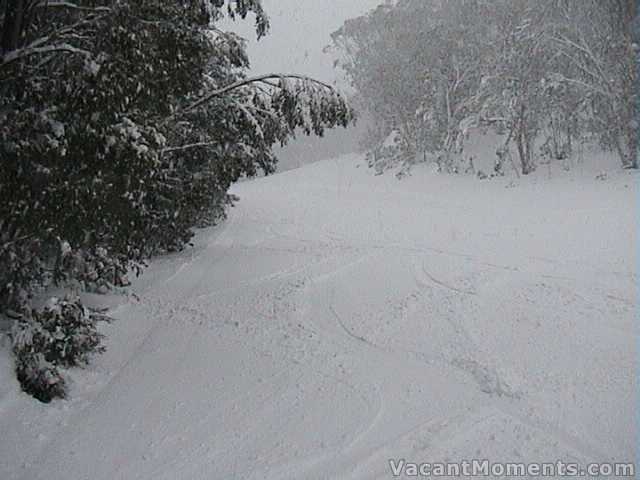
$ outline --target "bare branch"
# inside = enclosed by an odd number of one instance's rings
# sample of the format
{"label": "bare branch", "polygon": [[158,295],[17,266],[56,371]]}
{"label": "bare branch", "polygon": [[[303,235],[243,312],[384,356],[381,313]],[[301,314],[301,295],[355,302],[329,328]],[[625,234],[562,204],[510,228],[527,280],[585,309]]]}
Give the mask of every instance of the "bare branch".
{"label": "bare branch", "polygon": [[591,85],[577,79],[568,78],[560,74],[556,74],[556,78],[560,81],[577,85],[581,86],[585,88],[594,92],[599,93],[606,97],[612,99],[616,97],[610,92],[601,89],[594,85]]}

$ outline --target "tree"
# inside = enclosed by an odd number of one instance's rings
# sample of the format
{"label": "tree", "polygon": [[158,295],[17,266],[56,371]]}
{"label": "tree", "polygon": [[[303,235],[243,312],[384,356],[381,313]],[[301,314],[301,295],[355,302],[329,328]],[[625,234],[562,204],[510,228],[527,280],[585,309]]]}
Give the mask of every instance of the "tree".
{"label": "tree", "polygon": [[[253,13],[257,37],[267,34],[269,22],[259,0],[76,0],[4,0],[0,18],[2,46],[0,66],[0,311],[22,318],[45,318],[33,313],[28,300],[34,291],[53,282],[71,282],[96,290],[129,283],[125,275],[131,267],[140,271],[148,257],[159,252],[185,248],[195,226],[219,221],[232,199],[227,194],[228,187],[242,176],[273,172],[277,161],[270,148],[287,142],[297,129],[321,136],[325,128],[348,124],[354,117],[343,96],[331,87],[309,78],[282,74],[247,78],[248,60],[243,39],[216,27],[223,15],[243,19]],[[31,358],[22,364],[35,365]],[[41,370],[51,372],[51,364]]]}
{"label": "tree", "polygon": [[[394,131],[398,133],[397,138],[400,144],[401,156],[404,161],[412,161],[414,156],[422,150],[422,139],[419,134],[423,120],[416,115],[416,105],[420,103],[422,92],[416,87],[422,77],[418,57],[420,52],[412,42],[413,28],[408,28],[404,23],[419,16],[408,17],[404,3],[397,6],[381,5],[368,15],[347,21],[341,28],[332,34],[333,45],[339,49],[343,57],[340,64],[347,74],[358,93],[361,102],[373,119],[373,127],[370,133],[372,145],[376,151],[380,150],[388,136]],[[424,8],[430,7],[425,3]]]}
{"label": "tree", "polygon": [[506,4],[497,5],[492,15],[496,22],[497,33],[494,47],[496,53],[491,64],[491,72],[482,79],[483,115],[492,122],[498,122],[506,128],[507,134],[503,150],[507,149],[510,142],[515,143],[520,161],[522,173],[526,175],[535,170],[534,155],[534,143],[540,132],[542,111],[545,100],[544,91],[544,80],[547,73],[546,65],[549,59],[542,12],[526,0],[515,0]]}
{"label": "tree", "polygon": [[432,156],[437,158],[442,169],[453,170],[453,156],[461,151],[465,130],[472,124],[476,106],[478,84],[482,72],[487,45],[485,27],[477,22],[478,15],[483,15],[486,8],[485,2],[478,0],[463,0],[459,2],[404,0],[394,5],[384,5],[365,16],[348,21],[332,35],[333,44],[342,55],[339,65],[344,69],[362,98],[366,109],[373,118],[378,133],[372,136],[374,150],[382,145],[392,132],[397,132],[401,160],[408,164]]}
{"label": "tree", "polygon": [[553,40],[563,59],[576,69],[575,73],[566,75],[561,72],[556,76],[560,82],[580,88],[588,102],[592,124],[591,129],[599,135],[603,146],[617,153],[624,167],[638,168],[637,153],[637,127],[634,98],[637,86],[637,71],[634,66],[634,57],[632,35],[632,24],[635,13],[635,0],[613,0],[606,2],[589,1],[577,3],[573,0],[567,0],[559,3],[568,21],[555,33]]}
{"label": "tree", "polygon": [[[633,41],[632,48],[635,52],[635,78],[640,80],[640,7],[637,0],[635,0],[633,5],[634,11],[634,16],[632,28],[632,39]],[[636,168],[640,168],[640,149],[638,145],[640,141],[640,94],[636,88],[634,91],[634,98],[635,110],[633,113],[633,118],[636,142],[635,147],[635,159],[632,164]]]}

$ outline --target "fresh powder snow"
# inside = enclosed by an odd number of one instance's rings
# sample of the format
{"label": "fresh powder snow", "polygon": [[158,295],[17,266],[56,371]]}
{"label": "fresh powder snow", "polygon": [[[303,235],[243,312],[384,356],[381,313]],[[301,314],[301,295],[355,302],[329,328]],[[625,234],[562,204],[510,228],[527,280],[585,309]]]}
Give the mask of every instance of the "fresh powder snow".
{"label": "fresh powder snow", "polygon": [[391,174],[375,176],[360,155],[345,156],[236,185],[231,192],[241,198],[222,225],[198,232],[193,249],[156,259],[123,295],[88,297],[88,301],[110,306],[115,323],[104,326],[108,351],[85,370],[69,370],[70,398],[44,405],[21,392],[14,373],[6,339],[0,348],[0,476],[3,480],[112,479],[389,479],[399,461],[418,463],[489,459],[493,462],[633,462],[636,453],[635,418],[636,411],[635,338],[637,280],[637,173],[612,166],[603,175],[600,154],[594,151],[568,169],[540,167],[534,175],[520,178],[511,175],[482,181],[470,175],[439,175],[421,164],[400,182]]}

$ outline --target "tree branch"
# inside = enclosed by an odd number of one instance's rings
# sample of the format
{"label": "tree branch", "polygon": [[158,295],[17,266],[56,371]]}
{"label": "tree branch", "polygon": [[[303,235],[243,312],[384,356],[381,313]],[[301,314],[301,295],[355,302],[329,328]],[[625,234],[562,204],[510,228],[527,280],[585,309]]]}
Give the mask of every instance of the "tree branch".
{"label": "tree branch", "polygon": [[0,59],[0,66],[5,66],[18,60],[37,54],[45,54],[59,52],[63,52],[75,54],[80,54],[88,57],[91,55],[89,51],[78,48],[66,43],[57,44],[40,47],[35,47],[29,46],[9,52]]}
{"label": "tree branch", "polygon": [[83,6],[67,1],[53,1],[43,0],[35,6],[38,8],[54,8],[52,7],[64,8],[83,11],[98,12],[110,12],[112,8],[106,7],[87,7]]}
{"label": "tree branch", "polygon": [[304,81],[312,83],[332,91],[334,91],[334,88],[327,84],[306,76],[295,74],[266,74],[241,80],[229,85],[210,92],[189,106],[183,109],[180,113],[187,113],[192,111],[215,98],[242,87],[255,83],[268,83],[272,86],[275,86],[267,81],[269,80],[280,79],[280,80],[291,79]]}
{"label": "tree branch", "polygon": [[196,143],[180,146],[176,147],[168,147],[163,149],[161,153],[170,153],[174,152],[187,150],[195,148],[200,148],[219,145],[219,142],[200,142]]}

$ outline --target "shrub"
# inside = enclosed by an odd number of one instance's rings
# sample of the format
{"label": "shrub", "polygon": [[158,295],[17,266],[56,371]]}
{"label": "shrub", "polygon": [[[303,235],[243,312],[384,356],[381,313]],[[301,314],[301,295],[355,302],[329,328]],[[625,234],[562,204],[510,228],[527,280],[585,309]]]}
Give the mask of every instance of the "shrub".
{"label": "shrub", "polygon": [[44,402],[48,402],[57,397],[64,398],[66,390],[66,383],[57,367],[71,367],[89,364],[92,354],[104,352],[103,335],[98,332],[97,325],[98,321],[109,321],[108,317],[84,306],[78,298],[67,297],[61,300],[55,297],[50,299],[42,310],[32,310],[15,322],[11,331],[12,349],[16,359],[16,373],[24,391]]}
{"label": "shrub", "polygon": [[48,403],[57,398],[66,398],[66,383],[57,367],[46,361],[43,354],[39,353],[23,353],[17,358],[16,365],[16,375],[24,391],[43,403]]}

